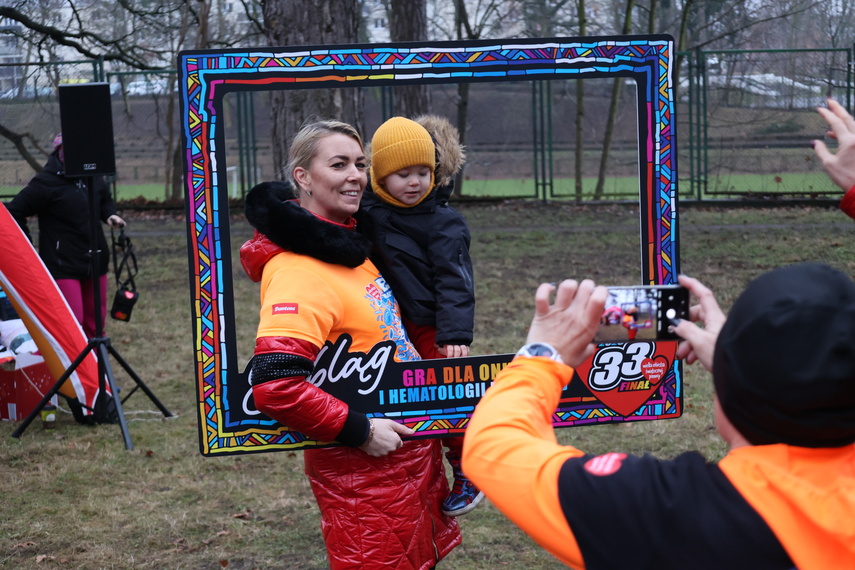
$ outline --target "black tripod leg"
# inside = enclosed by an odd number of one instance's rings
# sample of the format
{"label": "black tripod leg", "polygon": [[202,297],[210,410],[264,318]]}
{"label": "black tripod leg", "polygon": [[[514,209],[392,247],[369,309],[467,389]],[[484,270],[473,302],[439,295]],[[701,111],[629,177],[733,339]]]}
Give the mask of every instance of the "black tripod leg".
{"label": "black tripod leg", "polygon": [[102,377],[107,379],[113,398],[113,404],[115,405],[119,423],[123,436],[126,450],[133,450],[133,445],[129,433],[126,419],[124,415],[121,401],[118,395],[118,391],[108,358],[107,345],[101,342],[98,346],[99,369],[103,366],[99,373],[102,373]]}
{"label": "black tripod leg", "polygon": [[111,344],[106,345],[110,353],[131,377],[137,385],[149,398],[167,418],[171,417],[175,417],[159,400],[155,395],[139,377]]}
{"label": "black tripod leg", "polygon": [[12,437],[19,438],[30,424],[40,413],[43,408],[52,397],[59,392],[60,388],[82,362],[87,355],[95,346],[90,341],[65,372],[63,373],[53,386],[31,412],[18,428],[12,433]]}

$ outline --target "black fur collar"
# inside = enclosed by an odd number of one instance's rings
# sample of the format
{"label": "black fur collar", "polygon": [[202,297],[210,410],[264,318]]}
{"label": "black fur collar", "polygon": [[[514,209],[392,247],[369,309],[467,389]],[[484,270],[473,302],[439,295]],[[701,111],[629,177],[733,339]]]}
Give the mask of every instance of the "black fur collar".
{"label": "black fur collar", "polygon": [[252,226],[278,246],[295,253],[307,255],[325,262],[350,267],[356,267],[362,264],[368,256],[371,247],[369,239],[356,232],[322,220],[303,208],[293,199],[289,189],[278,182],[265,182],[254,187],[247,195],[245,201],[245,215]]}

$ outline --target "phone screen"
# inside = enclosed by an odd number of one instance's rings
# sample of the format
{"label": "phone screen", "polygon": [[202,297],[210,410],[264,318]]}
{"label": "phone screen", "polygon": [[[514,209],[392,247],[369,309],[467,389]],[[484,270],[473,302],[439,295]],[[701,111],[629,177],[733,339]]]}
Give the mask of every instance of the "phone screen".
{"label": "phone screen", "polygon": [[648,340],[675,340],[679,337],[668,331],[670,319],[678,318],[685,319],[688,315],[688,291],[683,287],[676,285],[656,286],[608,287],[609,295],[594,340],[598,342],[622,342]]}

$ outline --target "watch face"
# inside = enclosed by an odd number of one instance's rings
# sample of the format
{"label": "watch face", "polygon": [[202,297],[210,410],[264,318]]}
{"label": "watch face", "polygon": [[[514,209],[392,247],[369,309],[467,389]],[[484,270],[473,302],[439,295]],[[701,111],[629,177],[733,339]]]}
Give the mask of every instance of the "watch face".
{"label": "watch face", "polygon": [[521,349],[520,353],[529,356],[542,356],[561,362],[560,356],[556,350],[548,344],[542,343],[532,343],[525,346]]}
{"label": "watch face", "polygon": [[520,349],[517,355],[521,356],[538,357],[546,357],[560,363],[564,363],[558,351],[548,344],[539,342],[525,345]]}
{"label": "watch face", "polygon": [[529,346],[528,352],[533,356],[540,356],[551,357],[556,354],[556,351],[549,346],[544,344],[538,343],[534,343]]}

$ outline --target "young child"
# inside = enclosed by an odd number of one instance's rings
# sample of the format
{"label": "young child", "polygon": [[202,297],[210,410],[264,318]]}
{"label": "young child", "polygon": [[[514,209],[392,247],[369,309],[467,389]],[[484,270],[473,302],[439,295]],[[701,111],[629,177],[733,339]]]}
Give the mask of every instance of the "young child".
{"label": "young child", "polygon": [[[411,340],[424,359],[468,356],[473,334],[475,300],[471,259],[469,254],[470,234],[464,218],[447,203],[453,187],[453,178],[463,164],[464,154],[457,131],[445,118],[426,116],[413,120],[395,116],[378,127],[370,144],[370,183],[362,199],[357,228],[371,238],[374,249],[372,260],[389,283],[399,303],[403,321]],[[458,516],[470,512],[484,496],[463,473],[460,465],[463,437],[443,439],[447,458],[452,467],[454,483],[451,493],[443,504],[443,513],[449,516]]]}

